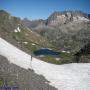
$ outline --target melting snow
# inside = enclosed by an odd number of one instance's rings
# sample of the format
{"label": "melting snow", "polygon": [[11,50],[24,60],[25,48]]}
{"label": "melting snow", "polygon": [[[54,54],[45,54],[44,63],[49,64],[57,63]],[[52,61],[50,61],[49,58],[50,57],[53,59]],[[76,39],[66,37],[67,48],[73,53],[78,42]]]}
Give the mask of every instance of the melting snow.
{"label": "melting snow", "polygon": [[21,32],[21,30],[18,25],[17,29],[14,30],[14,32]]}
{"label": "melting snow", "polygon": [[28,44],[28,42],[23,42],[24,44]]}
{"label": "melting snow", "polygon": [[33,46],[37,44],[32,43]]}
{"label": "melting snow", "polygon": [[73,17],[74,21],[90,21],[90,20],[84,17],[76,16],[78,17]]}
{"label": "melting snow", "polygon": [[67,52],[63,50],[62,52]]}
{"label": "melting snow", "polygon": [[50,83],[48,83],[56,87],[57,88],[59,89],[57,90],[90,90],[90,65],[89,63],[85,64],[78,64],[72,63],[74,64],[57,65],[52,64],[41,61],[35,58],[32,59],[32,65],[31,64],[31,56],[20,50],[15,47],[7,42],[1,38],[0,39],[0,54],[6,57],[10,62],[20,66],[21,67],[25,68],[26,69],[31,68],[31,65],[33,69],[37,74],[40,74],[44,76],[49,82],[50,80]]}

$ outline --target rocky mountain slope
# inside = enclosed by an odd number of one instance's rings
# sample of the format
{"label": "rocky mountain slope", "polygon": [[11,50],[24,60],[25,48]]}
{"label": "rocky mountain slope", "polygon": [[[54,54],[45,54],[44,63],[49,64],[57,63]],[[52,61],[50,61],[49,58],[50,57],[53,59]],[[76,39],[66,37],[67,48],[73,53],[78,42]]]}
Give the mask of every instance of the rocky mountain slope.
{"label": "rocky mountain slope", "polygon": [[32,24],[29,25],[30,24],[26,21],[28,20],[23,20],[23,23],[27,23],[26,22],[28,23],[29,27],[30,28],[38,33],[49,40],[58,50],[61,50],[70,51],[71,53],[75,53],[76,52],[87,43],[89,42],[90,36],[90,15],[82,12],[80,11],[66,11],[62,12],[55,12],[46,19],[48,20],[37,20],[37,21],[37,23],[35,23],[35,26],[34,23],[33,22],[36,22],[34,21],[30,21],[31,24],[32,22],[33,24],[33,27]]}
{"label": "rocky mountain slope", "polygon": [[82,63],[90,63],[90,43],[88,43],[84,46],[77,52],[76,53],[74,56],[75,57],[74,60],[75,62]]}
{"label": "rocky mountain slope", "polygon": [[0,55],[0,90],[7,88],[10,88],[10,89],[11,90],[11,88],[17,88],[17,90],[48,90],[49,87],[49,90],[58,90],[56,89],[55,88],[51,86],[47,83],[45,82],[49,82],[41,75],[38,75],[33,71],[29,69],[29,70],[24,69],[14,64],[9,62],[10,61],[6,60],[8,59]]}
{"label": "rocky mountain slope", "polygon": [[30,31],[32,30],[23,24],[21,19],[17,17],[11,16],[10,14],[3,10],[0,10],[0,37],[4,38],[5,39],[18,47],[26,51],[27,52],[31,52],[38,49],[39,48],[43,47],[47,47],[51,46],[48,41],[48,40],[44,38],[38,34],[32,31]]}
{"label": "rocky mountain slope", "polygon": [[76,22],[81,21],[89,21],[88,18],[89,20],[88,15],[89,14],[86,14],[80,11],[65,11],[61,12],[55,12],[50,16],[49,17],[47,21],[47,24],[50,25],[54,26],[59,25],[66,24],[70,22],[74,22],[78,21]]}

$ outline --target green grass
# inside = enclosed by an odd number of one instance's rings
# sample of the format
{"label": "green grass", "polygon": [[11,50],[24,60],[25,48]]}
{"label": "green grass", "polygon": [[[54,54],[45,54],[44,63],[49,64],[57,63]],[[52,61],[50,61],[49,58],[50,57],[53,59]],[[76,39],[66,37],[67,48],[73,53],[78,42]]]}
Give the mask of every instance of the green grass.
{"label": "green grass", "polygon": [[40,57],[40,59],[46,62],[52,63],[55,64],[60,64],[60,61],[57,61],[54,57],[50,55],[47,55],[43,57]]}
{"label": "green grass", "polygon": [[50,55],[45,55],[47,56],[40,57],[40,59],[46,62],[52,63],[55,64],[61,64],[72,63],[72,58],[74,57],[70,54],[66,53],[60,53],[59,58],[60,56],[60,60],[57,61],[54,56]]}
{"label": "green grass", "polygon": [[32,43],[30,41],[28,44],[24,44],[24,46],[32,52],[33,52],[39,49],[39,46],[37,45],[32,45]]}
{"label": "green grass", "polygon": [[[37,45],[32,45],[33,42],[27,39],[23,32],[18,32],[16,33],[14,32],[10,34],[11,37],[18,42],[19,42],[20,46],[21,44],[22,49],[23,47],[26,48],[31,52],[33,52],[39,49],[40,46],[36,44]],[[29,42],[26,44],[22,42],[24,42]]]}
{"label": "green grass", "polygon": [[63,64],[68,63],[72,63],[73,61],[72,62],[73,56],[71,53],[62,53],[62,51],[60,57],[61,55],[61,63]]}

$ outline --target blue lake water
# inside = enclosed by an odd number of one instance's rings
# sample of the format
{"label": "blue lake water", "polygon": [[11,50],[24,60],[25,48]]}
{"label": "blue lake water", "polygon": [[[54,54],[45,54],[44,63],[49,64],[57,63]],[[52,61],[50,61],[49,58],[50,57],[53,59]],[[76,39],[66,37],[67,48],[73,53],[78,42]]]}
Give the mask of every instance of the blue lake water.
{"label": "blue lake water", "polygon": [[34,55],[38,56],[43,55],[51,55],[55,56],[60,54],[60,53],[48,48],[44,48],[39,50],[38,50],[34,52]]}

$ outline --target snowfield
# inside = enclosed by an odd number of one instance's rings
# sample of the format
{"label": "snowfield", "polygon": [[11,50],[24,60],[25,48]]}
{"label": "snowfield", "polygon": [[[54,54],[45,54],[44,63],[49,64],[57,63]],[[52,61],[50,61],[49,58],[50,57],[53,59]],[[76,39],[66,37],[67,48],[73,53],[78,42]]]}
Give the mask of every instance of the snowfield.
{"label": "snowfield", "polygon": [[31,60],[31,56],[22,51],[18,49],[17,48],[6,41],[4,39],[0,38],[0,55],[2,55],[6,57],[10,62],[11,63],[13,63],[21,67],[26,69],[30,68],[34,70],[37,74],[43,75],[49,82],[50,80],[49,84],[57,88],[59,89],[57,90],[90,90],[90,64],[88,63],[84,64],[80,63],[82,64],[74,64],[76,63],[61,65],[56,65],[48,63],[38,60],[35,58],[32,59],[32,63]]}

